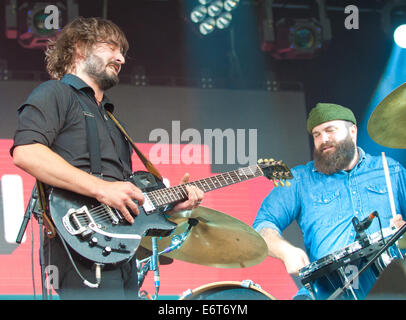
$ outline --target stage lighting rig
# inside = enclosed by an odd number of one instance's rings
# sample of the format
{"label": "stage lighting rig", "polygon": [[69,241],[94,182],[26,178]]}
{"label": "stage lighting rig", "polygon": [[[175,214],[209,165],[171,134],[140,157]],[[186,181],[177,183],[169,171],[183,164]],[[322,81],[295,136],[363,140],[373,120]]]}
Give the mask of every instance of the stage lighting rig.
{"label": "stage lighting rig", "polygon": [[240,0],[228,0],[224,1],[216,0],[199,0],[199,4],[193,8],[190,14],[190,20],[194,23],[199,25],[199,30],[202,35],[207,35],[211,33],[217,29],[224,29],[229,27],[231,23],[232,19],[232,11],[236,9],[238,5]]}
{"label": "stage lighting rig", "polygon": [[261,13],[262,50],[271,54],[276,59],[309,59],[314,57],[319,53],[321,49],[325,47],[331,39],[331,25],[326,13],[325,4],[324,0],[317,0],[319,16],[315,17],[298,18],[293,16],[286,17],[282,17],[275,21],[274,16],[273,0],[263,0],[260,7]]}
{"label": "stage lighting rig", "polygon": [[8,0],[5,11],[6,17],[6,37],[9,39],[16,39],[21,46],[25,48],[34,49],[44,48],[50,39],[54,39],[66,23],[78,16],[78,6],[74,0],[61,0],[57,2],[36,2],[28,1]]}

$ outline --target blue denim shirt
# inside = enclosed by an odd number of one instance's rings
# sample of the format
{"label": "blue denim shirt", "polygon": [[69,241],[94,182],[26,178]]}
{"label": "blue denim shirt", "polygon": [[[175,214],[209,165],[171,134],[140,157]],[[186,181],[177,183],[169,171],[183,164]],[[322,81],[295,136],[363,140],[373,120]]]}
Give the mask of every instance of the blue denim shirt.
{"label": "blue denim shirt", "polygon": [[[258,231],[264,228],[276,229],[280,233],[296,219],[303,234],[305,248],[311,262],[315,261],[354,242],[356,235],[352,223],[353,217],[357,217],[360,221],[374,211],[378,212],[383,228],[389,227],[392,216],[388,191],[383,166],[382,157],[366,154],[362,149],[358,147],[359,157],[358,164],[349,172],[343,171],[330,175],[326,175],[316,170],[313,161],[296,167],[292,169],[293,179],[290,187],[274,188],[264,200],[253,224],[254,229]],[[389,169],[396,211],[405,217],[406,209],[406,171],[398,162],[386,156]],[[374,219],[365,233],[370,234],[380,230],[378,219]]]}

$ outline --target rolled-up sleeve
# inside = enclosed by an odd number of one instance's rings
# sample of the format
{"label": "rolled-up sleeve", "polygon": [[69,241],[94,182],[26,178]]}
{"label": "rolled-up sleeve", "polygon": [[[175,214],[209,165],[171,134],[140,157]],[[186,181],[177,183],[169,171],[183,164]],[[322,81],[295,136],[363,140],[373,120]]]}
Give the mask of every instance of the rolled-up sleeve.
{"label": "rolled-up sleeve", "polygon": [[67,104],[62,101],[64,96],[60,90],[59,86],[56,81],[47,81],[36,88],[22,105],[18,108],[18,123],[14,138],[14,143],[10,150],[11,156],[16,146],[38,143],[48,146],[51,146],[59,131],[63,126],[66,114],[66,108]]}
{"label": "rolled-up sleeve", "polygon": [[296,218],[300,210],[300,201],[298,201],[299,193],[299,187],[298,178],[294,178],[291,182],[291,187],[274,187],[263,201],[255,219],[253,223],[253,227],[258,233],[261,229],[270,228],[282,233]]}

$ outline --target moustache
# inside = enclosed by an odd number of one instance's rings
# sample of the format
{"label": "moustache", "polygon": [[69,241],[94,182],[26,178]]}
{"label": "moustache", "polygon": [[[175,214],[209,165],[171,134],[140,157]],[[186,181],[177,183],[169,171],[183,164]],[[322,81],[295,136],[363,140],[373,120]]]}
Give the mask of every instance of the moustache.
{"label": "moustache", "polygon": [[329,147],[336,147],[337,145],[336,143],[332,142],[327,142],[322,144],[321,144],[319,148],[319,151],[323,151],[325,149]]}
{"label": "moustache", "polygon": [[113,61],[113,62],[108,63],[107,66],[107,67],[111,65],[115,67],[117,70],[118,71],[120,71],[121,67],[122,66],[118,63]]}

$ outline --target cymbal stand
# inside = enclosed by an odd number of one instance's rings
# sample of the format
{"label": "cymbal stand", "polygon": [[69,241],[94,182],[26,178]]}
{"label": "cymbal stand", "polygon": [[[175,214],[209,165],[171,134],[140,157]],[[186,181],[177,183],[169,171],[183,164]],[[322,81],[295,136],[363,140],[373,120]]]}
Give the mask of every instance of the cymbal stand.
{"label": "cymbal stand", "polygon": [[198,221],[199,220],[191,218],[187,221],[189,225],[186,231],[178,235],[173,236],[171,243],[168,247],[158,253],[157,248],[157,238],[152,236],[152,255],[149,257],[139,261],[137,261],[138,276],[138,280],[139,288],[141,288],[146,276],[149,271],[154,271],[154,282],[156,290],[153,300],[157,300],[160,283],[159,285],[159,257],[161,254],[165,254],[177,249],[181,247],[187,238],[193,226],[197,225]]}

